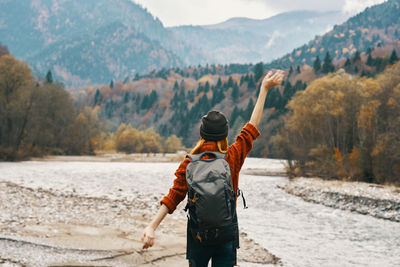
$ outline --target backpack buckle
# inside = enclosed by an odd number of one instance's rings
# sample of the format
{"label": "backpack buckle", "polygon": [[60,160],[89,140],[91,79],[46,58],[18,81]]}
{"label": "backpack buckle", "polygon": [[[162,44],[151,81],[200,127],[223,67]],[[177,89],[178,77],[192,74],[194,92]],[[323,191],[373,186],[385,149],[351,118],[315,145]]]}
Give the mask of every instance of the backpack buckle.
{"label": "backpack buckle", "polygon": [[188,196],[188,203],[190,206],[190,203],[195,203],[199,198],[198,199],[197,195],[195,191],[193,198],[189,198]]}
{"label": "backpack buckle", "polygon": [[193,203],[195,203],[199,198],[198,199],[197,195],[195,191],[194,196],[192,199],[189,200]]}
{"label": "backpack buckle", "polygon": [[200,241],[201,243],[202,241],[202,239],[199,232],[197,232],[196,239]]}

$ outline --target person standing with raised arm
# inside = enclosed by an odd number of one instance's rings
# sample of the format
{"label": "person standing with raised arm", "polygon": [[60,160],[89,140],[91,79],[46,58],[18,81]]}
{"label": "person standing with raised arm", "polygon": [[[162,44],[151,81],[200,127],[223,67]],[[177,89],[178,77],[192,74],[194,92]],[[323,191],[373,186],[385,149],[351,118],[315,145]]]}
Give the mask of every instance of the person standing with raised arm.
{"label": "person standing with raised arm", "polygon": [[[161,201],[161,206],[154,218],[145,229],[142,236],[143,250],[154,245],[155,231],[168,212],[173,213],[177,205],[188,195],[188,180],[189,184],[188,206],[189,214],[187,240],[187,258],[191,267],[206,267],[211,258],[213,267],[234,266],[236,262],[236,251],[239,246],[235,201],[239,194],[238,189],[239,173],[246,157],[252,148],[253,142],[260,134],[257,127],[261,119],[268,90],[280,84],[285,76],[282,70],[268,71],[262,82],[259,95],[249,121],[243,128],[233,144],[228,147],[228,121],[222,113],[217,111],[210,111],[207,115],[202,117],[200,132],[201,138],[185,160],[181,163],[175,174],[176,178],[168,194]],[[193,195],[192,188],[192,178],[193,172],[190,163],[196,161],[211,162],[220,157],[227,167],[229,179],[227,183],[233,200],[233,205],[225,205],[232,207],[232,213],[228,216],[232,223],[227,226],[199,230],[199,225],[202,221],[197,216],[201,207],[197,207],[198,211],[193,211],[193,207],[201,196]],[[190,173],[186,172],[189,165]],[[212,241],[206,243],[207,238]]]}

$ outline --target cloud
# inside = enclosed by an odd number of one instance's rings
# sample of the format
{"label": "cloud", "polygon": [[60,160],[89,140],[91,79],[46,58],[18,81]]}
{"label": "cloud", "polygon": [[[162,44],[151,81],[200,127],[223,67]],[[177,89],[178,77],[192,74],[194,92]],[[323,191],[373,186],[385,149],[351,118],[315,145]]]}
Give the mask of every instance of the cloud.
{"label": "cloud", "polygon": [[304,0],[300,1],[286,0],[278,0],[280,1],[272,0],[242,0],[245,1],[256,2],[260,2],[267,6],[272,8],[281,12],[296,10],[313,10],[322,11],[339,10],[352,15],[358,13],[362,11],[367,7],[381,3],[386,1],[384,0],[338,0],[334,1],[330,0]]}
{"label": "cloud", "polygon": [[276,39],[280,38],[278,37],[282,37],[285,35],[283,35],[278,31],[274,31],[271,37],[266,44],[265,47],[268,48],[269,48],[276,44],[275,43]]}
{"label": "cloud", "polygon": [[278,0],[280,1],[272,0],[242,0],[245,2],[259,2],[270,8],[277,10],[280,12],[284,12],[298,10],[309,10],[324,11],[337,10],[341,10],[346,0],[338,0],[334,1],[330,0],[304,0],[300,1],[288,0]]}
{"label": "cloud", "polygon": [[344,6],[342,10],[346,13],[354,14],[362,11],[367,7],[385,2],[385,0],[346,0]]}
{"label": "cloud", "polygon": [[148,0],[133,0],[149,10],[154,15],[158,17],[162,21],[165,26],[186,25],[198,25],[213,24],[221,22],[233,17],[245,17],[261,19],[267,18],[278,13],[278,11],[265,5],[264,3],[257,1],[231,0]]}
{"label": "cloud", "polygon": [[279,13],[297,10],[308,10],[323,11],[340,10],[349,15],[353,15],[372,5],[384,2],[384,0],[303,0],[301,1],[295,0],[204,0],[131,0],[140,4],[161,20],[165,26],[188,25],[202,25],[219,23],[233,17],[246,17],[258,19],[264,19]]}

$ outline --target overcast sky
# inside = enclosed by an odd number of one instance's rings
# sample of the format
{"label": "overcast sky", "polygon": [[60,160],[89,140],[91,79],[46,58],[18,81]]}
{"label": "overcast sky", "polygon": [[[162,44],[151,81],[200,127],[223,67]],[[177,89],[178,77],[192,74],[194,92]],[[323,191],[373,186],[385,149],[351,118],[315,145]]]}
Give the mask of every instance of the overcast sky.
{"label": "overcast sky", "polygon": [[367,7],[375,4],[384,2],[386,0],[132,0],[140,4],[161,20],[165,26],[190,25],[202,25],[219,23],[233,17],[246,17],[258,19],[263,19],[284,12],[296,10],[317,10],[321,11],[336,10],[340,10],[347,13],[354,14],[361,11]]}

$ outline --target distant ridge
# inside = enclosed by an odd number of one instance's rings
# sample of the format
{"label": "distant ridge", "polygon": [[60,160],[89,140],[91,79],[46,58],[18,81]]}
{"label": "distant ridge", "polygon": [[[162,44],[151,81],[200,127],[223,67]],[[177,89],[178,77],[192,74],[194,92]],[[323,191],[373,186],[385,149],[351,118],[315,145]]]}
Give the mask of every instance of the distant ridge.
{"label": "distant ridge", "polygon": [[362,12],[352,17],[344,23],[337,25],[330,31],[322,36],[318,36],[306,44],[293,50],[293,51],[267,65],[271,67],[288,67],[292,65],[303,65],[305,64],[312,65],[314,60],[318,56],[322,59],[328,51],[335,61],[338,61],[350,57],[358,51],[367,51],[367,49],[386,44],[398,44],[400,39],[400,0],[388,0],[387,2],[367,8]]}
{"label": "distant ridge", "polygon": [[268,62],[281,56],[315,37],[315,35],[324,33],[335,24],[341,23],[347,19],[346,15],[338,11],[323,12],[309,11],[295,11],[280,14],[266,19],[232,18],[228,20],[217,24],[198,26],[182,26],[169,28],[182,40],[194,47],[201,49],[210,59],[209,63],[218,63],[222,64],[237,63],[245,63]]}

